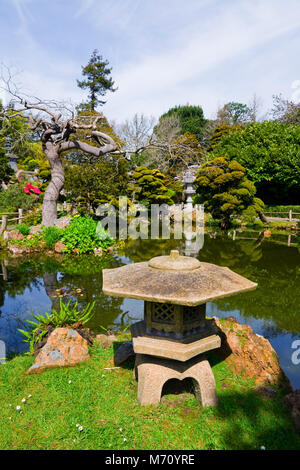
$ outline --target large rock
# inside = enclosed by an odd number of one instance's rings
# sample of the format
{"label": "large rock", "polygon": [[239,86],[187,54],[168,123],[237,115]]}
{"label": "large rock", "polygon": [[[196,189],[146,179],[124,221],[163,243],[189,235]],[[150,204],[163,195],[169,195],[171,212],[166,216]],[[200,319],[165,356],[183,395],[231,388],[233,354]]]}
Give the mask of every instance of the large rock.
{"label": "large rock", "polygon": [[221,335],[221,348],[216,351],[228,364],[235,374],[254,379],[257,384],[268,385],[277,385],[283,387],[288,391],[293,390],[288,379],[281,368],[278,356],[268,340],[261,336],[254,333],[252,329],[249,325],[242,325],[233,317],[229,317],[220,321],[217,317],[213,317],[212,324],[217,334]]}
{"label": "large rock", "polygon": [[15,230],[7,231],[4,232],[3,236],[4,240],[8,241],[13,240],[22,240],[24,239],[24,235],[20,233],[16,228]]}
{"label": "large rock", "polygon": [[29,253],[30,250],[28,246],[22,245],[24,246],[10,243],[8,243],[8,248],[11,253],[15,256],[23,255],[24,254]]}
{"label": "large rock", "polygon": [[289,410],[290,411],[293,422],[297,431],[300,432],[300,389],[298,389],[290,393],[283,398],[283,403]]}
{"label": "large rock", "polygon": [[35,362],[26,373],[29,374],[42,372],[45,368],[54,367],[71,366],[86,361],[90,358],[87,340],[82,337],[78,332],[71,328],[56,328],[50,335],[45,346],[42,347],[42,348],[36,357]]}
{"label": "large rock", "polygon": [[57,227],[60,229],[65,229],[70,223],[72,219],[73,218],[69,216],[65,216],[56,220],[55,225]]}
{"label": "large rock", "polygon": [[41,234],[43,231],[41,224],[38,225],[30,227],[30,234],[33,235],[37,234]]}
{"label": "large rock", "polygon": [[65,244],[64,245],[61,241],[57,241],[59,242],[56,242],[54,249],[56,253],[64,253],[66,249],[67,248]]}

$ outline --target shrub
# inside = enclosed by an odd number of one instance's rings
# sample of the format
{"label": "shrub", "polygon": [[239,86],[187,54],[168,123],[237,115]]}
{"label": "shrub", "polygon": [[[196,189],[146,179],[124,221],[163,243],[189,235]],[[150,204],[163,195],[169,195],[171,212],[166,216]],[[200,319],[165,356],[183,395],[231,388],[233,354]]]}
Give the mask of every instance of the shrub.
{"label": "shrub", "polygon": [[21,224],[16,227],[20,233],[24,235],[25,236],[29,235],[30,231],[30,229],[27,225],[23,223],[24,224]]}
{"label": "shrub", "polygon": [[[113,244],[113,240],[110,237],[107,231],[105,238],[104,235],[103,229],[97,228],[97,222],[90,218],[84,217],[80,217],[78,218],[74,218],[70,224],[65,230],[61,239],[66,246],[66,252],[72,252],[75,248],[80,253],[86,253],[91,251],[95,248],[101,247],[105,249],[109,246]],[[100,234],[100,237],[97,235]]]}
{"label": "shrub", "polygon": [[221,219],[221,228],[226,229],[230,227],[232,216],[244,215],[251,219],[257,214],[263,210],[264,204],[261,200],[255,197],[256,189],[253,183],[245,177],[246,169],[236,161],[230,161],[222,156],[203,164],[197,175],[196,182],[196,187],[197,195],[195,199],[197,203],[203,203],[207,209],[215,219]]}
{"label": "shrub", "polygon": [[48,247],[52,247],[61,239],[63,232],[63,231],[55,226],[51,226],[44,229],[44,240],[46,244]]}
{"label": "shrub", "polygon": [[0,190],[0,212],[17,212],[20,207],[24,210],[30,210],[37,203],[38,195],[29,195],[24,192],[24,185],[12,184],[14,185],[9,186],[7,190]]}

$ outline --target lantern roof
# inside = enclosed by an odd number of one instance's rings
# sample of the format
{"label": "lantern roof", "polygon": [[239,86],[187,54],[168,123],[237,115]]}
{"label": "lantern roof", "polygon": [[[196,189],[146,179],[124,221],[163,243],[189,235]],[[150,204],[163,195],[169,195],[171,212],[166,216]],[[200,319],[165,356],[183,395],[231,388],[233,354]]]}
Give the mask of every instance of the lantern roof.
{"label": "lantern roof", "polygon": [[153,258],[149,261],[126,265],[118,268],[103,270],[103,291],[106,295],[117,296],[155,302],[194,306],[255,289],[257,284],[225,267],[219,266],[205,262],[201,262],[194,258],[179,255],[178,251],[172,250],[169,256],[162,256]]}

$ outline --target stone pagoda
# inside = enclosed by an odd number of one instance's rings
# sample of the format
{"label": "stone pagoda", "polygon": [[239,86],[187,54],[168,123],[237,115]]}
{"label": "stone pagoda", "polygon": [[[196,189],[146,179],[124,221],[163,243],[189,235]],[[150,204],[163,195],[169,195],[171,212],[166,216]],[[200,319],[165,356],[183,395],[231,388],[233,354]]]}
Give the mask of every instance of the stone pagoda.
{"label": "stone pagoda", "polygon": [[144,319],[131,326],[134,350],[136,354],[135,375],[138,381],[138,399],[142,405],[155,404],[159,403],[164,383],[170,379],[179,379],[192,378],[195,385],[195,390],[199,397],[203,406],[217,405],[217,398],[215,380],[211,367],[204,353],[220,347],[221,339],[215,333],[206,317],[206,302],[211,301],[255,289],[257,285],[227,268],[200,261],[194,258],[179,255],[179,251],[173,250],[169,256],[161,256],[153,258],[149,261],[126,265],[119,268],[103,270],[103,292],[108,295],[144,300]]}

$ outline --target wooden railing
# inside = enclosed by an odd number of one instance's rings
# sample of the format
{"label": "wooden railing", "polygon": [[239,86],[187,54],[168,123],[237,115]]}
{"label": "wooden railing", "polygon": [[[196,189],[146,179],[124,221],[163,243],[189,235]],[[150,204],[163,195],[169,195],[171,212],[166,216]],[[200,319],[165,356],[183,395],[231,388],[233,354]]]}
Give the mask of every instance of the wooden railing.
{"label": "wooden railing", "polygon": [[[24,217],[23,215],[23,211],[22,209],[18,209],[18,212],[4,213],[0,213],[0,218],[1,222],[0,229],[0,237],[6,229],[8,225],[9,222],[16,222],[19,224],[21,224]],[[8,218],[11,216],[15,216],[13,215],[17,215],[17,217]]]}
{"label": "wooden railing", "polygon": [[[296,220],[294,219],[299,220],[300,218],[300,217],[292,217],[295,216],[300,216],[300,213],[295,212],[291,210],[287,211],[264,211],[264,215],[271,217],[273,217],[273,216],[272,214],[279,214],[279,216],[274,216],[276,218],[276,217],[281,218],[285,218],[289,220],[289,221]],[[285,217],[285,214],[287,214],[287,217]]]}

